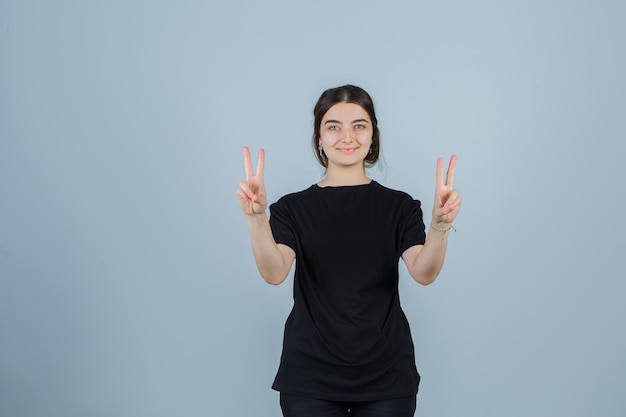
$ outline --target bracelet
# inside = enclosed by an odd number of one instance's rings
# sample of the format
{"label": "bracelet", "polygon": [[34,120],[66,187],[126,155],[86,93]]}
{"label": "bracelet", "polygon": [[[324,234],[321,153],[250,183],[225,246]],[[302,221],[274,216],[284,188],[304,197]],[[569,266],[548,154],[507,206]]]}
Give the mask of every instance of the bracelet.
{"label": "bracelet", "polygon": [[452,229],[455,233],[456,231],[456,230],[452,224],[450,224],[450,227],[446,229],[438,229],[432,226],[432,224],[431,224],[430,228],[435,231],[443,234],[441,238],[443,242],[443,240],[445,235],[447,233]]}

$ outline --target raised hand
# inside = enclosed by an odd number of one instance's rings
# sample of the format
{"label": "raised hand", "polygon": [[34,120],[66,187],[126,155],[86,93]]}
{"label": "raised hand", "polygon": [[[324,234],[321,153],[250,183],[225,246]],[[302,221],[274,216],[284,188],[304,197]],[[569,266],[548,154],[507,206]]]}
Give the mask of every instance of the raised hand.
{"label": "raised hand", "polygon": [[451,158],[445,179],[443,173],[443,162],[442,158],[438,158],[437,163],[435,200],[432,215],[433,223],[444,223],[451,224],[455,219],[459,212],[462,200],[457,190],[453,188],[453,183],[457,158],[454,154]]}
{"label": "raised hand", "polygon": [[250,151],[248,147],[243,148],[246,180],[239,183],[239,187],[237,191],[237,198],[242,211],[247,215],[261,214],[265,212],[267,205],[267,201],[264,183],[264,161],[265,157],[264,150],[260,148],[258,158],[256,174],[253,173]]}

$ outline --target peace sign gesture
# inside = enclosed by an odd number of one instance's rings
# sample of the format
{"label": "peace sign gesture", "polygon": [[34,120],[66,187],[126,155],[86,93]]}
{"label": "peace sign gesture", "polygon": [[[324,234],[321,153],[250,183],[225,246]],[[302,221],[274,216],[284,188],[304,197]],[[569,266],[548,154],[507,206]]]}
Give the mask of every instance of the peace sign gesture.
{"label": "peace sign gesture", "polygon": [[265,160],[264,150],[260,148],[258,158],[256,174],[253,175],[252,165],[249,147],[243,147],[246,180],[239,183],[239,187],[237,191],[237,196],[239,204],[243,212],[247,215],[251,215],[264,213],[267,206],[267,201],[264,183],[264,170]]}
{"label": "peace sign gesture", "polygon": [[437,163],[435,200],[432,215],[433,219],[433,223],[444,223],[451,224],[457,216],[461,206],[462,200],[457,190],[453,188],[453,183],[457,158],[454,154],[450,160],[449,166],[444,181],[443,168],[443,162],[442,158],[438,158]]}

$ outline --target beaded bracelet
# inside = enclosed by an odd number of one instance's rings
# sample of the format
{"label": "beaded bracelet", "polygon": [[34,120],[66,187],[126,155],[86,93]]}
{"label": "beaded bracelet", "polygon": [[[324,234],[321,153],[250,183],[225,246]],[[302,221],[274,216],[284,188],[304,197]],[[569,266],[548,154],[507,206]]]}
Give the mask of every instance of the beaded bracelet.
{"label": "beaded bracelet", "polygon": [[431,228],[433,230],[442,234],[441,240],[443,241],[446,233],[448,233],[451,229],[455,232],[457,231],[451,223],[450,226],[448,229],[438,229],[433,227],[431,223],[430,229]]}

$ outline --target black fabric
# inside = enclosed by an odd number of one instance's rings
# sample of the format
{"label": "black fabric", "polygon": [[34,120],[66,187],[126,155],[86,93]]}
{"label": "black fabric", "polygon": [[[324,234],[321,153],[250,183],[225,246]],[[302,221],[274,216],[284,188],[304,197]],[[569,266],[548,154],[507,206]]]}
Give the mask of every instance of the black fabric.
{"label": "black fabric", "polygon": [[314,399],[306,397],[302,397],[281,393],[280,398],[281,409],[284,417],[413,417],[416,410],[416,397],[414,396],[373,401],[355,402],[342,402]]}
{"label": "black fabric", "polygon": [[425,231],[420,203],[405,193],[389,189],[374,181],[366,185],[322,188],[314,185],[303,191],[287,195],[270,206],[270,224],[276,242],[290,246],[296,253],[294,284],[294,306],[286,322],[281,363],[272,388],[285,393],[334,401],[368,401],[409,396],[417,394],[419,378],[414,359],[414,348],[407,320],[400,306],[398,291],[398,267],[400,256],[408,247],[425,243]]}

